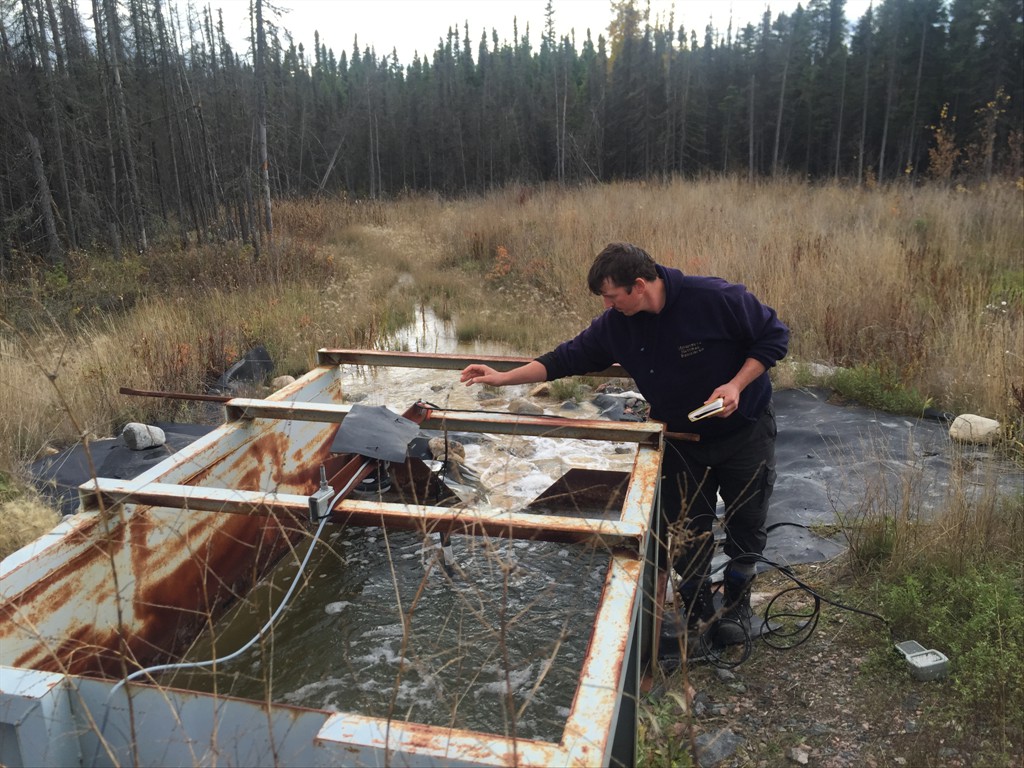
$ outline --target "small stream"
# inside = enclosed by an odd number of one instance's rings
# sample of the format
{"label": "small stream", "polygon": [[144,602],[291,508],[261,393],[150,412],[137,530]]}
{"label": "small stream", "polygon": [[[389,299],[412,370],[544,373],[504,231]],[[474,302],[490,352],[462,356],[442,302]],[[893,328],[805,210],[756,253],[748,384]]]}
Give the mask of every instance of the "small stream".
{"label": "small stream", "polygon": [[[492,733],[558,741],[573,698],[610,557],[587,546],[452,536],[455,567],[450,575],[440,566],[436,537],[376,528],[328,527],[314,551],[302,583],[276,627],[247,654],[216,671],[178,672],[173,685],[249,698]],[[484,435],[465,440],[466,465],[479,475],[486,493],[473,507],[522,508],[571,467],[630,471],[633,449],[591,441]],[[505,410],[510,398],[524,395],[527,388],[506,388],[498,398],[478,399],[479,388],[462,386],[455,371],[344,367],[346,399],[389,408],[399,414],[420,398],[445,408]],[[189,661],[224,656],[245,644],[265,623],[293,579],[304,551],[296,552],[189,651]],[[387,349],[444,354],[514,354],[505,349],[456,344],[453,329],[423,309],[414,325],[387,343]],[[586,417],[597,415],[592,405],[566,414],[554,404],[547,412]]]}

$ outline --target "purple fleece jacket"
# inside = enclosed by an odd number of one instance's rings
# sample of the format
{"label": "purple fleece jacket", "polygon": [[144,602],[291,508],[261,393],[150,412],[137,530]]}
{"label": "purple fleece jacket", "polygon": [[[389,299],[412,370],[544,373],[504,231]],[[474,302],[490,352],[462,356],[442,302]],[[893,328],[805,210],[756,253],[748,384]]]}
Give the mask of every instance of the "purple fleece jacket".
{"label": "purple fleece jacket", "polygon": [[743,286],[714,277],[688,276],[676,269],[657,265],[658,274],[665,283],[666,303],[660,314],[641,312],[629,317],[611,308],[597,317],[585,331],[537,359],[546,367],[548,380],[598,371],[618,362],[634,380],[641,394],[651,405],[650,417],[666,423],[670,431],[697,433],[709,440],[726,435],[759,418],[771,400],[772,390],[767,371],[741,392],[739,409],[727,419],[713,417],[690,423],[686,414],[703,404],[715,388],[731,380],[749,356],[770,368],[787,353],[789,331],[772,308],[765,306]]}

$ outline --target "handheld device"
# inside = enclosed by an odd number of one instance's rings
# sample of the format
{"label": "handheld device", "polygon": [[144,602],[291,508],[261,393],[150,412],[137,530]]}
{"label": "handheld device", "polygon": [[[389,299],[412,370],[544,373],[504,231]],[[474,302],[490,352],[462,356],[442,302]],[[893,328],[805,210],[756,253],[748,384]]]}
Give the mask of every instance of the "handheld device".
{"label": "handheld device", "polygon": [[724,408],[724,401],[722,397],[705,404],[689,413],[688,417],[691,422],[695,422],[721,412]]}

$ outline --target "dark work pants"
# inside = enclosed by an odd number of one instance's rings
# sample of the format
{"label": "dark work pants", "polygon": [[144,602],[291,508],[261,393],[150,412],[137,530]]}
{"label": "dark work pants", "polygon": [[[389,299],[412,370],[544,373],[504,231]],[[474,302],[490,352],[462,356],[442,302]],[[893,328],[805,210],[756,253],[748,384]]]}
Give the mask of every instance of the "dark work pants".
{"label": "dark work pants", "polygon": [[663,518],[663,531],[673,531],[674,545],[670,553],[676,572],[686,581],[708,576],[714,551],[713,528],[716,514],[717,494],[721,494],[725,506],[722,523],[726,536],[724,552],[738,564],[754,564],[742,555],[760,555],[765,548],[767,511],[776,476],[775,451],[776,425],[773,408],[770,404],[758,421],[720,440],[696,442],[667,440],[663,459],[661,485],[661,511]]}

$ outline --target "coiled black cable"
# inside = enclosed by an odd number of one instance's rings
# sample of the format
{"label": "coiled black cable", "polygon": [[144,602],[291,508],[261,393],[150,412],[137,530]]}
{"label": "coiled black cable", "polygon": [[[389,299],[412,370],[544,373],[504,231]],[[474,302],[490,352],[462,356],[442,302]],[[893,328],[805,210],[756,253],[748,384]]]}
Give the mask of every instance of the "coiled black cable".
{"label": "coiled black cable", "polygon": [[[895,640],[893,629],[889,620],[875,612],[852,606],[824,596],[796,575],[791,567],[752,553],[744,553],[728,560],[714,570],[723,570],[739,558],[745,563],[760,563],[776,570],[791,581],[793,585],[775,594],[765,606],[763,624],[759,637],[768,646],[777,650],[791,650],[805,643],[813,634],[819,622],[822,604],[874,619],[885,625],[891,637]],[[736,666],[749,657],[754,639],[748,626],[741,621],[724,616],[718,621],[729,621],[740,627],[744,635],[743,649],[738,662],[725,654],[723,649],[710,645],[704,658],[714,665],[727,668]],[[775,604],[790,594],[803,592],[812,598],[814,604],[805,611],[795,612],[789,609],[774,609]]]}

